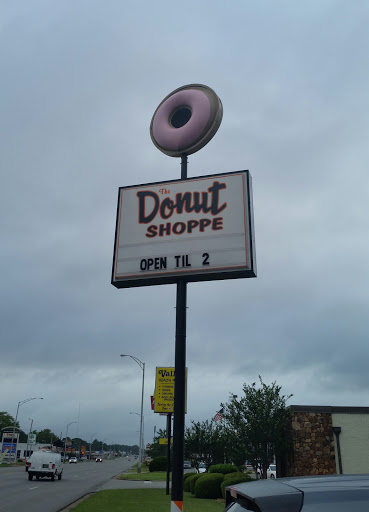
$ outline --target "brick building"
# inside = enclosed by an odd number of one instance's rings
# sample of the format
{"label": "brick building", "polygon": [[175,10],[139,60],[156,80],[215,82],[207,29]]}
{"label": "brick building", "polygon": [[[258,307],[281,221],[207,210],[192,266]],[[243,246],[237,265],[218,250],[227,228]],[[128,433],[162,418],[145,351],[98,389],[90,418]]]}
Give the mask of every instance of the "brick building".
{"label": "brick building", "polygon": [[290,409],[292,417],[293,447],[292,452],[288,455],[280,466],[282,470],[280,476],[304,476],[311,475],[368,473],[369,447],[369,407],[317,406],[292,405]]}

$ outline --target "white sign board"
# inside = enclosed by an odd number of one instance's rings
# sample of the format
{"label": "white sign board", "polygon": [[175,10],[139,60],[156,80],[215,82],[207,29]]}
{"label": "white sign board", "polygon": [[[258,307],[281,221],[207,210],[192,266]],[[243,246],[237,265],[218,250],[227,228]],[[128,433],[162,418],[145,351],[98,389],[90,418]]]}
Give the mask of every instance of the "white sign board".
{"label": "white sign board", "polygon": [[254,249],[251,179],[248,171],[237,172],[120,188],[118,198],[118,206],[112,276],[112,284],[118,288],[127,287],[174,283],[180,278],[190,281],[197,281],[257,276]]}
{"label": "white sign board", "polygon": [[36,434],[32,433],[28,435],[28,444],[30,444],[31,445],[36,443]]}

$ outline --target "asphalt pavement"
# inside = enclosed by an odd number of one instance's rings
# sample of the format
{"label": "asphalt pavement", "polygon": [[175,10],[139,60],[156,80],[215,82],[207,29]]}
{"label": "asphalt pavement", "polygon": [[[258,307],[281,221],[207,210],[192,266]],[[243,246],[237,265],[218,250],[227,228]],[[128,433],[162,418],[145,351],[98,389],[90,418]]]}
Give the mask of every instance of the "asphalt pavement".
{"label": "asphalt pavement", "polygon": [[58,512],[83,496],[101,489],[117,475],[133,466],[135,462],[121,458],[113,461],[105,460],[101,463],[92,462],[80,462],[76,464],[64,464],[62,481],[56,479],[53,483],[49,478],[29,481],[27,473],[23,467],[0,468],[0,512]]}

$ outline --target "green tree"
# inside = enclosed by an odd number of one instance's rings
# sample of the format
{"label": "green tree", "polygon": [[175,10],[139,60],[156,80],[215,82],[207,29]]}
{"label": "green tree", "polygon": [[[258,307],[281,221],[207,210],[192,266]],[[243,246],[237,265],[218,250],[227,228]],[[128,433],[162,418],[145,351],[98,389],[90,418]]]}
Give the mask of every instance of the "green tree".
{"label": "green tree", "polygon": [[27,442],[27,435],[23,431],[19,429],[19,424],[18,420],[14,426],[14,419],[8,412],[2,411],[0,413],[0,441],[1,443],[2,435],[2,429],[6,428],[7,430],[11,430],[11,428],[16,427],[15,432],[19,433],[19,442],[23,442],[21,443]]}
{"label": "green tree", "polygon": [[[3,428],[8,427],[13,427],[14,425],[14,419],[10,414],[5,411],[1,411],[0,414],[0,432]],[[18,420],[15,426],[18,427],[19,427],[19,423]]]}
{"label": "green tree", "polygon": [[161,456],[166,456],[167,454],[167,445],[160,444],[159,441],[162,438],[167,438],[167,436],[166,429],[159,429],[156,431],[156,435],[149,451],[148,452],[149,456],[154,459],[155,458]]}
{"label": "green tree", "polygon": [[281,387],[274,382],[270,385],[265,384],[259,375],[260,387],[257,387],[255,382],[250,385],[243,384],[244,397],[239,398],[235,395],[231,395],[227,404],[223,405],[226,424],[233,446],[237,446],[237,450],[243,461],[247,459],[255,469],[261,470],[262,478],[266,478],[267,468],[274,458],[287,449],[291,439],[289,434],[290,412],[286,404],[287,400],[292,396],[281,395]]}
{"label": "green tree", "polygon": [[57,438],[58,440],[58,436],[51,431],[52,430],[46,428],[38,432],[36,436],[36,442],[39,443],[52,444]]}
{"label": "green tree", "polygon": [[225,432],[223,425],[217,424],[213,420],[207,421],[199,422],[191,421],[191,427],[185,429],[185,458],[195,462],[201,461],[205,462],[208,466],[214,464],[224,462],[226,445]]}
{"label": "green tree", "polygon": [[91,451],[100,451],[101,449],[101,441],[100,441],[96,439],[91,443]]}

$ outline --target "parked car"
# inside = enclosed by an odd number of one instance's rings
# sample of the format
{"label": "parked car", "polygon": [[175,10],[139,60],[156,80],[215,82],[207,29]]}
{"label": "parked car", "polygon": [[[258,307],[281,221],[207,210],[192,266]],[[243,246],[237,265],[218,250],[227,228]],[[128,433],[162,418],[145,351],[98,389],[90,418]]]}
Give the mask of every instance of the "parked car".
{"label": "parked car", "polygon": [[76,457],[71,457],[70,456],[69,463],[77,463],[78,461]]}
{"label": "parked car", "polygon": [[247,471],[254,471],[254,469],[252,465],[253,464],[251,464],[246,461],[244,466],[244,470]]}
{"label": "parked car", "polygon": [[56,475],[59,481],[62,478],[63,466],[61,459],[61,454],[46,450],[40,450],[32,453],[30,461],[31,463],[28,470],[28,479],[32,480],[34,475],[38,481],[39,478],[49,477],[54,482]]}
{"label": "parked car", "polygon": [[282,478],[242,483],[227,487],[225,493],[226,506],[225,511],[234,512],[243,512],[249,510],[256,512],[275,512],[279,511],[298,512],[362,512],[369,509],[369,474],[363,475],[335,475],[308,477]]}
{"label": "parked car", "polygon": [[98,456],[99,457],[96,457],[95,461],[98,462],[102,462],[102,458]]}
{"label": "parked car", "polygon": [[276,478],[276,465],[274,464],[272,464],[268,467],[267,472],[267,478]]}
{"label": "parked car", "polygon": [[198,465],[197,472],[200,473],[205,473],[207,471],[207,467],[205,463],[199,463]]}
{"label": "parked car", "polygon": [[191,467],[191,462],[189,461],[184,461],[184,469],[191,469],[192,465]]}

